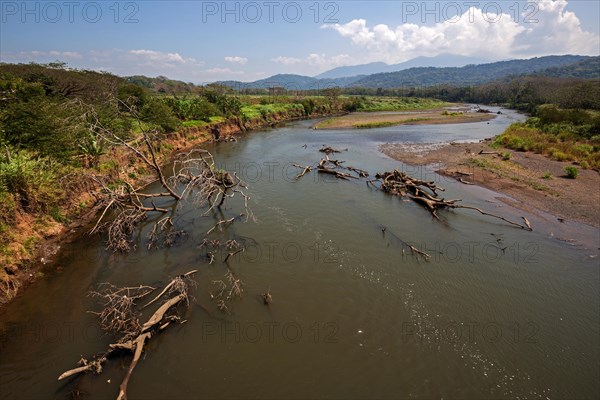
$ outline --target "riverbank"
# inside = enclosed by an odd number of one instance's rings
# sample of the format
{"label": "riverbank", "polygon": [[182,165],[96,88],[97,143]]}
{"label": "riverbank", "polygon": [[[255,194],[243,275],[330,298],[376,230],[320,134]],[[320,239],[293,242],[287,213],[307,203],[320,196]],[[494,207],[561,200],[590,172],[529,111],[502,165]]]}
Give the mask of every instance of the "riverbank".
{"label": "riverbank", "polygon": [[554,215],[560,222],[574,221],[600,228],[600,174],[594,170],[582,170],[576,179],[567,179],[564,167],[573,164],[569,162],[553,161],[540,154],[503,149],[499,150],[489,147],[493,140],[489,139],[478,143],[466,144],[462,143],[438,144],[386,144],[380,146],[380,151],[392,158],[411,165],[435,165],[439,174],[452,177],[464,184],[476,184],[509,196],[516,201],[503,200],[518,208],[534,213],[538,210]]}
{"label": "riverbank", "polygon": [[331,118],[316,123],[313,128],[317,130],[332,129],[367,129],[401,125],[434,124],[452,124],[488,121],[495,118],[496,114],[490,113],[480,109],[473,108],[466,106],[457,107],[439,108],[428,110],[421,110],[394,112],[361,112],[353,113],[339,117]]}
{"label": "riverbank", "polygon": [[[99,159],[95,167],[82,168],[77,171],[62,190],[69,193],[59,210],[53,211],[56,217],[42,214],[33,214],[20,211],[15,214],[15,223],[8,234],[10,240],[0,253],[0,263],[3,267],[0,271],[0,306],[7,303],[20,293],[22,289],[35,280],[44,277],[43,268],[52,264],[54,256],[58,253],[63,245],[86,233],[83,228],[87,226],[96,218],[99,206],[95,194],[99,187],[91,178],[93,176],[113,182],[127,182],[138,189],[156,180],[155,176],[148,174],[146,164],[124,147],[114,147]],[[157,160],[161,165],[168,163],[177,153],[184,152],[210,142],[231,140],[232,136],[256,130],[264,129],[295,120],[307,118],[300,110],[288,110],[243,121],[236,118],[204,125],[184,128],[176,133],[162,135],[155,148]],[[315,118],[326,116],[318,114],[309,116]]]}

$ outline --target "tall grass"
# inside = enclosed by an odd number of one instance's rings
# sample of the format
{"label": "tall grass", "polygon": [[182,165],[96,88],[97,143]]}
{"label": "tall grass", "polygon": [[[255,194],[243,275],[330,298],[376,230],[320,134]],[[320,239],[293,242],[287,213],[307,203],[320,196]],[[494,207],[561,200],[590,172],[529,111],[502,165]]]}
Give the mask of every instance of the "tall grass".
{"label": "tall grass", "polygon": [[0,157],[0,198],[2,198],[2,219],[10,223],[18,207],[28,212],[48,212],[59,204],[63,195],[59,180],[66,168],[50,158],[41,157],[30,151],[21,150],[13,153],[7,152]]}
{"label": "tall grass", "polygon": [[493,144],[496,148],[500,146],[520,151],[531,151],[539,154],[543,154],[556,161],[569,161],[578,162],[583,168],[600,168],[600,137],[585,138],[577,133],[579,127],[565,123],[546,125],[542,127],[537,126],[536,118],[532,118],[526,123],[516,123],[511,125],[502,135],[498,136]]}

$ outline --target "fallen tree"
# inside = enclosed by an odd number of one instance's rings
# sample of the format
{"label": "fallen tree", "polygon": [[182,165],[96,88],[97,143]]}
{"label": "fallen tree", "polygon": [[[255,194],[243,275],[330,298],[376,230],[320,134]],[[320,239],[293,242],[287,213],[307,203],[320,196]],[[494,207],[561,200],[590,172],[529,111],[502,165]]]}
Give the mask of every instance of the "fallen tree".
{"label": "fallen tree", "polygon": [[414,178],[403,172],[396,170],[375,175],[376,179],[366,182],[372,185],[387,193],[401,197],[407,197],[426,208],[432,215],[435,219],[440,220],[438,213],[439,209],[467,209],[476,211],[483,215],[499,219],[519,228],[528,230],[532,230],[531,226],[526,218],[522,217],[525,222],[524,225],[510,220],[501,216],[490,213],[473,206],[468,205],[458,204],[462,200],[458,199],[448,200],[438,197],[438,191],[444,191],[445,189],[438,186],[433,181],[425,181]]}
{"label": "fallen tree", "polygon": [[[102,330],[120,338],[114,343],[109,345],[108,349],[103,353],[95,356],[90,360],[80,358],[79,366],[61,374],[57,380],[61,380],[84,373],[91,372],[98,374],[102,373],[103,365],[109,358],[125,353],[133,353],[133,358],[119,388],[117,400],[123,400],[127,398],[127,388],[132,373],[140,359],[146,343],[151,338],[175,323],[184,323],[177,314],[176,308],[182,304],[189,305],[189,298],[188,289],[196,285],[191,277],[198,271],[193,270],[176,277],[153,299],[141,308],[137,303],[156,289],[148,286],[118,288],[108,284],[101,285],[101,290],[92,292],[90,296],[102,300],[103,309],[99,312],[92,312],[98,316]],[[166,294],[167,299],[152,313],[145,323],[140,322],[141,310],[153,304]]]}
{"label": "fallen tree", "polygon": [[[191,200],[198,208],[206,208],[206,214],[222,207],[228,199],[238,195],[243,196],[246,219],[252,215],[248,206],[249,197],[245,193],[246,186],[237,175],[218,168],[211,153],[201,148],[177,155],[173,163],[173,170],[169,177],[164,173],[157,159],[156,145],[159,141],[157,132],[146,130],[134,107],[121,103],[137,121],[141,132],[136,140],[127,140],[102,124],[94,108],[90,107],[87,112],[90,133],[110,144],[128,149],[136,159],[142,162],[161,185],[163,190],[152,193],[145,192],[124,181],[109,181],[105,177],[91,176],[100,189],[95,195],[102,211],[91,233],[104,231],[108,233],[107,247],[111,250],[121,252],[130,251],[134,246],[131,238],[138,225],[152,214],[162,214],[166,215],[158,219],[148,235],[148,248],[154,247],[161,243],[170,247],[177,239],[185,236],[185,231],[175,229],[174,215],[181,200]],[[159,200],[164,206],[157,206]]]}
{"label": "fallen tree", "polygon": [[364,170],[350,166],[344,166],[345,161],[330,159],[329,155],[333,153],[339,153],[342,151],[346,151],[349,149],[340,150],[329,147],[323,147],[318,151],[325,153],[325,158],[320,159],[317,165],[313,166],[305,166],[297,164],[292,164],[297,168],[303,170],[296,177],[298,180],[312,170],[316,169],[318,173],[331,175],[343,180],[356,179],[369,176],[368,172]]}

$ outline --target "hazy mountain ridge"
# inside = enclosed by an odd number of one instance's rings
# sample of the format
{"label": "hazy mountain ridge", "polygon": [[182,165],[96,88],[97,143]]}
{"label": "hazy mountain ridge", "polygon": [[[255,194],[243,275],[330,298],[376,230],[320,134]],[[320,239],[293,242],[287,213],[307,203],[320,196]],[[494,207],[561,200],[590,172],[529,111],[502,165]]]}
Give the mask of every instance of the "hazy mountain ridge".
{"label": "hazy mountain ridge", "polygon": [[460,86],[477,85],[513,76],[534,75],[565,77],[593,78],[599,75],[597,66],[599,57],[594,57],[571,55],[550,56],[521,60],[513,60],[459,67],[417,67],[394,72],[332,79],[319,79],[302,75],[280,74],[264,79],[248,83],[236,81],[222,81],[217,83],[236,89],[255,88],[283,87],[289,90],[301,90],[320,89],[337,86],[344,87],[387,88],[429,86],[446,84]]}
{"label": "hazy mountain ridge", "polygon": [[[460,68],[412,68],[396,72],[370,75],[348,85],[352,87],[381,88],[422,86],[429,86],[443,84],[451,84],[460,86],[477,85],[511,76],[529,75],[539,73],[550,68],[563,68],[562,73],[567,74],[568,66],[587,60],[590,57],[567,55],[565,56],[549,56],[524,60],[518,60],[502,61],[488,64],[470,65]],[[557,70],[555,74],[560,74],[561,70]]]}
{"label": "hazy mountain ridge", "polygon": [[321,89],[329,87],[348,87],[365,76],[345,77],[333,79],[319,79],[302,75],[288,74],[278,74],[267,78],[252,82],[228,81],[219,81],[215,83],[237,89],[260,89],[278,87],[282,87],[288,90],[302,90]]}
{"label": "hazy mountain ridge", "polygon": [[[477,85],[518,76],[526,76],[530,75],[569,78],[600,78],[600,57],[567,55],[565,56],[549,56],[524,60],[513,60],[459,67],[416,67],[393,72],[335,78],[319,78],[293,74],[279,74],[253,82],[229,81],[214,82],[236,90],[280,87],[290,90],[311,90],[338,87],[392,88],[443,85],[466,86]],[[161,76],[154,78],[138,76],[124,78],[129,82],[138,84],[152,90],[163,93],[171,93],[194,92],[199,87],[190,83],[168,79]]]}
{"label": "hazy mountain ridge", "polygon": [[344,77],[349,77],[361,75],[370,75],[378,73],[387,73],[394,72],[411,68],[426,67],[462,67],[471,64],[478,64],[489,63],[491,61],[480,58],[446,54],[442,54],[434,57],[419,57],[397,64],[387,64],[383,62],[376,62],[351,66],[344,66],[335,68],[315,76],[315,78],[322,79],[328,78],[333,79]]}

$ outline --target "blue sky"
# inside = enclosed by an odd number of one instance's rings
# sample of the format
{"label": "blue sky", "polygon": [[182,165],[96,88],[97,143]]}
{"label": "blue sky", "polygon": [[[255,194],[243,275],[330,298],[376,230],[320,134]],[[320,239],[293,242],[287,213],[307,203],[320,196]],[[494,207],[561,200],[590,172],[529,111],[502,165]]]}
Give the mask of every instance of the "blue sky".
{"label": "blue sky", "polygon": [[1,0],[0,5],[0,61],[5,62],[45,62],[61,60],[74,67],[109,71],[121,75],[144,74],[150,76],[164,75],[172,78],[199,83],[227,79],[251,81],[279,73],[317,74],[338,66],[380,61],[396,63],[420,56],[433,56],[450,53],[493,60],[560,54],[578,54],[597,55],[600,51],[600,2],[593,0],[479,1],[222,1],[50,1],[26,2]]}

